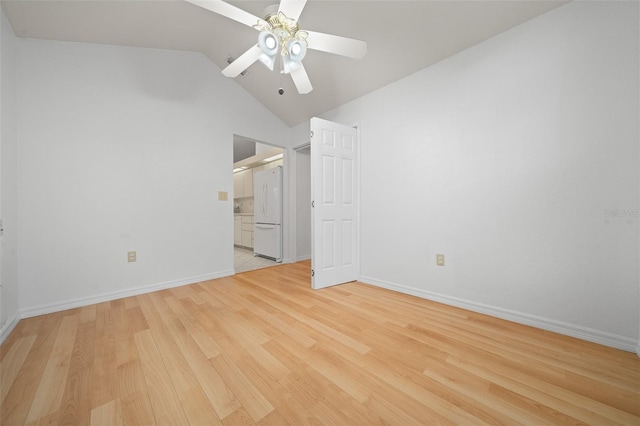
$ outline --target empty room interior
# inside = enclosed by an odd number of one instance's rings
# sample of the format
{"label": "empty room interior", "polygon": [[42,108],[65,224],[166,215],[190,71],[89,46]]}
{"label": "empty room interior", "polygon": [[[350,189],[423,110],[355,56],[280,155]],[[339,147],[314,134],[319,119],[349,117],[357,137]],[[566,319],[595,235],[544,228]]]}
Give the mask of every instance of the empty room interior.
{"label": "empty room interior", "polygon": [[0,0],[0,425],[319,425],[640,424],[640,3],[636,1],[493,1],[145,0],[45,1]]}

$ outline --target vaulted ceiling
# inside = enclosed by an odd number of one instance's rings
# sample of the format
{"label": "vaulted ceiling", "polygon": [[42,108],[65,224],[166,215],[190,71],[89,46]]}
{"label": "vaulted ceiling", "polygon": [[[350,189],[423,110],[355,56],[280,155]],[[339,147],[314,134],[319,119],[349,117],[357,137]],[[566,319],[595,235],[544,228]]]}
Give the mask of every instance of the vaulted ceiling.
{"label": "vaulted ceiling", "polygon": [[[364,40],[369,45],[365,58],[357,60],[318,51],[309,51],[303,60],[314,89],[309,95],[299,95],[289,76],[283,76],[258,62],[252,65],[246,74],[234,80],[290,127],[402,78],[561,5],[567,1],[544,0],[540,1],[422,1],[317,1],[309,0],[299,19],[300,28]],[[253,29],[182,0],[30,1],[3,1],[2,7],[17,36],[55,40],[96,43],[201,52],[221,69],[225,67],[229,57],[236,58],[257,42],[257,32]],[[228,2],[261,18],[265,8],[278,0]],[[284,95],[277,94],[280,87],[285,89]]]}

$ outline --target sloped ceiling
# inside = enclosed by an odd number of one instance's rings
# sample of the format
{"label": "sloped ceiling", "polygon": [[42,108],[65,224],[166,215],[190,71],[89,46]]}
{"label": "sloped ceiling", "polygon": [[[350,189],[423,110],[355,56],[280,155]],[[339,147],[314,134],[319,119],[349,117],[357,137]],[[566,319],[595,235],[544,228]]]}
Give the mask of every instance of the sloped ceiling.
{"label": "sloped ceiling", "polygon": [[[369,50],[363,59],[357,60],[317,51],[309,51],[303,62],[315,89],[309,94],[299,96],[290,78],[269,70],[260,63],[252,65],[246,74],[234,80],[289,126],[293,126],[404,77],[565,3],[553,0],[537,1],[310,1],[306,5],[299,20],[300,28],[365,40]],[[201,52],[221,69],[227,65],[227,57],[236,58],[257,42],[257,31],[182,0],[22,1],[2,1],[2,7],[17,36],[55,40],[96,43]],[[234,5],[261,17],[265,8],[276,2],[267,1],[228,1]],[[285,89],[284,95],[277,94],[280,87]]]}

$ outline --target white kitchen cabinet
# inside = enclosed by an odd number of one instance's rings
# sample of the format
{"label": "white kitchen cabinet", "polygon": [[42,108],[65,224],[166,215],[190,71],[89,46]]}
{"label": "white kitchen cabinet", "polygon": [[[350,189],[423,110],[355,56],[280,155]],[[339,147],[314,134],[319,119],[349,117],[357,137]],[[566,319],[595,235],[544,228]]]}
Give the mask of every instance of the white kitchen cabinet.
{"label": "white kitchen cabinet", "polygon": [[247,169],[234,173],[233,177],[234,191],[234,199],[248,197],[253,197],[253,169]]}
{"label": "white kitchen cabinet", "polygon": [[252,248],[253,232],[247,231],[242,231],[242,246],[249,248]]}
{"label": "white kitchen cabinet", "polygon": [[254,219],[254,215],[243,215],[241,223],[241,245],[249,248],[253,248]]}
{"label": "white kitchen cabinet", "polygon": [[235,216],[234,219],[234,245],[242,245],[242,217],[240,216]]}
{"label": "white kitchen cabinet", "polygon": [[254,197],[254,192],[253,186],[254,178],[254,174],[264,170],[272,169],[277,166],[282,166],[284,160],[280,159],[259,166],[244,170],[234,173],[233,177],[234,199],[249,197]]}
{"label": "white kitchen cabinet", "polygon": [[236,198],[240,198],[244,197],[244,182],[243,175],[244,171],[240,171],[233,174],[233,180],[234,196],[233,194],[234,199]]}
{"label": "white kitchen cabinet", "polygon": [[240,173],[243,173],[243,196],[246,197],[252,197],[253,195],[253,169],[249,169],[242,172]]}
{"label": "white kitchen cabinet", "polygon": [[275,160],[268,163],[266,163],[262,166],[264,170],[266,170],[274,168],[278,166],[282,166],[283,164],[283,159],[277,159],[279,160]]}

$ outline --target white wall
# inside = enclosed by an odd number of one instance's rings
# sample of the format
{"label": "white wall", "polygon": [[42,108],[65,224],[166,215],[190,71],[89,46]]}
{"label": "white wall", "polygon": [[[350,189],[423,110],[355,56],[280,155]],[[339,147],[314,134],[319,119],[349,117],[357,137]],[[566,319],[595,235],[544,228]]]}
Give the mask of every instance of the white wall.
{"label": "white wall", "polygon": [[[200,54],[75,43],[20,39],[18,91],[19,175],[20,307],[24,317],[140,292],[233,274],[232,201],[217,201],[218,191],[232,192],[232,142],[234,133],[283,146],[288,142],[288,128]],[[128,250],[137,250],[137,263],[126,263]]]}
{"label": "white wall", "polygon": [[[639,205],[638,2],[573,2],[517,27],[398,82],[341,107],[322,117],[347,124],[359,121],[361,133],[361,280],[379,285],[634,351],[639,337],[638,209]],[[446,254],[446,267],[435,266],[436,253]]]}
{"label": "white wall", "polygon": [[0,342],[4,341],[19,319],[17,245],[16,237],[17,233],[17,171],[16,166],[17,144],[16,117],[16,40],[11,28],[4,14],[0,8],[0,184],[0,216],[2,220],[4,231],[0,232],[1,257],[0,274]]}

